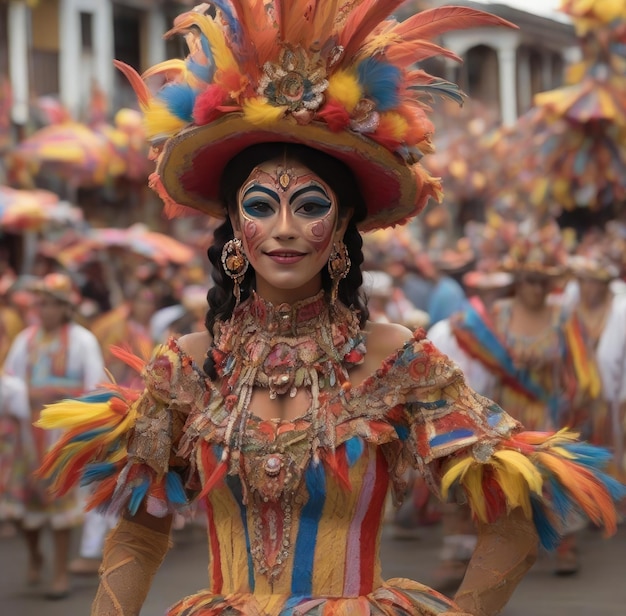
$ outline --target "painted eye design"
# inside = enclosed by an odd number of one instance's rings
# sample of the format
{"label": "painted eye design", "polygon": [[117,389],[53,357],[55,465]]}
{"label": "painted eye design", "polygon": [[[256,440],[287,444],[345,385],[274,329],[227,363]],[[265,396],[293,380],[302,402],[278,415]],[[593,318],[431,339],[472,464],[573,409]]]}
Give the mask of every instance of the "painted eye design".
{"label": "painted eye design", "polygon": [[323,217],[329,212],[331,205],[329,202],[321,200],[309,200],[296,208],[296,213],[307,217],[314,218]]}
{"label": "painted eye design", "polygon": [[265,201],[255,199],[251,199],[242,204],[242,209],[248,216],[258,218],[263,218],[271,216],[274,212],[274,208],[269,203]]}

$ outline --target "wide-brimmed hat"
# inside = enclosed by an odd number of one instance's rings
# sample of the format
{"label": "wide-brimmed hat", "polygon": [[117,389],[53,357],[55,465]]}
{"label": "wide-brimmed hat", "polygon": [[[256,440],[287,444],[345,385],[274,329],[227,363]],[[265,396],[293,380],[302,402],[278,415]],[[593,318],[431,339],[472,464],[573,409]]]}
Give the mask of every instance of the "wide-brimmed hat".
{"label": "wide-brimmed hat", "polygon": [[80,302],[80,297],[70,277],[65,274],[56,272],[48,274],[42,278],[34,282],[32,286],[32,290],[37,293],[48,295],[59,301],[75,307]]}
{"label": "wide-brimmed hat", "polygon": [[550,221],[517,238],[511,246],[508,253],[502,260],[502,270],[518,275],[531,274],[549,277],[558,277],[564,275],[568,270],[567,266],[568,256],[561,231],[555,221]]}
{"label": "wide-brimmed hat", "polygon": [[[468,7],[443,7],[420,12],[399,23],[385,19],[402,3],[397,0],[292,0],[278,3],[261,0],[205,3],[178,17],[168,35],[184,33],[190,52],[186,60],[169,60],[148,70],[141,78],[131,67],[118,62],[117,66],[127,75],[139,98],[157,166],[149,182],[165,203],[167,214],[176,215],[181,205],[219,217],[226,215],[218,198],[222,172],[231,159],[251,145],[270,142],[302,144],[326,153],[344,162],[356,177],[368,212],[360,230],[378,229],[402,223],[422,209],[430,196],[441,199],[441,184],[421,167],[418,160],[432,151],[433,126],[426,114],[433,96],[442,95],[463,102],[459,88],[413,67],[415,63],[438,54],[454,59],[456,55],[429,41],[449,30],[487,25],[512,26],[500,18]],[[147,86],[158,78],[163,85],[153,94]]]}

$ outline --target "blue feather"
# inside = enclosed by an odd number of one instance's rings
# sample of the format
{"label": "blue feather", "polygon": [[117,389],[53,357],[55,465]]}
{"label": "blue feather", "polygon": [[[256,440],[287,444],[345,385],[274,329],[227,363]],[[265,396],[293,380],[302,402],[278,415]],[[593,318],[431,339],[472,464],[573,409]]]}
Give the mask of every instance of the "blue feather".
{"label": "blue feather", "polygon": [[533,521],[539,537],[541,545],[548,550],[552,550],[556,548],[559,542],[560,538],[559,534],[549,518],[541,502],[537,497],[531,496],[531,504],[533,517]]}
{"label": "blue feather", "polygon": [[187,68],[192,74],[200,80],[207,83],[212,83],[215,70],[214,65],[210,64],[202,64],[195,62],[193,59],[189,58],[186,61]]}
{"label": "blue feather", "polygon": [[215,67],[215,62],[214,58],[208,38],[204,34],[200,34],[200,41],[202,50],[204,54],[207,59],[209,65]]}
{"label": "blue feather", "polygon": [[116,465],[112,463],[104,462],[102,463],[94,463],[86,466],[81,479],[81,485],[85,485],[93,482],[94,481],[100,481],[112,475],[116,470]]}
{"label": "blue feather", "polygon": [[89,441],[102,434],[109,432],[111,428],[98,428],[82,433],[78,434],[68,441],[72,443],[80,442]]}
{"label": "blue feather", "polygon": [[225,21],[231,33],[230,39],[237,45],[241,45],[243,34],[239,20],[237,19],[228,3],[221,0],[212,0],[208,3],[211,4],[220,10]]}
{"label": "blue feather", "polygon": [[187,499],[180,476],[175,472],[171,471],[166,473],[165,480],[166,494],[169,501],[176,504],[187,504]]}
{"label": "blue feather", "polygon": [[150,486],[150,480],[146,478],[142,483],[136,486],[132,489],[131,494],[130,500],[128,504],[128,509],[131,515],[135,515],[138,509],[144,498],[147,493]]}
{"label": "blue feather", "polygon": [[448,98],[456,102],[461,106],[464,104],[465,96],[458,86],[459,85],[443,80],[436,80],[426,84],[420,84],[409,86],[408,89],[424,92],[429,95],[438,95],[445,98]]}
{"label": "blue feather", "polygon": [[555,511],[559,516],[560,518],[564,520],[572,509],[572,501],[554,476],[550,475],[549,478],[549,489],[551,497],[551,502]]}
{"label": "blue feather", "polygon": [[594,476],[603,483],[614,501],[619,501],[626,498],[626,486],[613,477],[600,471],[594,471]]}
{"label": "blue feather", "polygon": [[107,391],[95,391],[79,397],[78,396],[77,400],[88,403],[102,403],[107,402],[117,395],[113,392]]}
{"label": "blue feather", "polygon": [[397,67],[391,64],[380,61],[374,58],[367,58],[358,65],[358,80],[363,89],[365,96],[373,101],[376,105],[378,111],[385,111],[393,108],[397,106],[399,101],[399,91],[402,74],[401,70]]}
{"label": "blue feather", "polygon": [[192,115],[197,92],[186,84],[176,84],[172,83],[167,85],[160,90],[158,97],[166,104],[169,111],[178,118],[187,122],[191,122],[193,118]]}
{"label": "blue feather", "polygon": [[592,468],[603,468],[609,463],[612,458],[612,453],[607,449],[583,442],[568,443],[561,446],[566,450],[576,456],[576,462]]}
{"label": "blue feather", "polygon": [[364,445],[363,441],[360,437],[354,436],[345,442],[346,454],[347,459],[349,467],[352,467],[359,459],[362,455],[364,450]]}

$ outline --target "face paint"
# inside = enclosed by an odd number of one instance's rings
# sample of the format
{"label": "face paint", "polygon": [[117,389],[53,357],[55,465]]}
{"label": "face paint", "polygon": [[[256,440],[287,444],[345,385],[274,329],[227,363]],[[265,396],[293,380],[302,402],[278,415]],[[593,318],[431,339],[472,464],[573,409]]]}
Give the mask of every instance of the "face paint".
{"label": "face paint", "polygon": [[305,285],[314,279],[321,285],[320,271],[326,265],[336,231],[339,212],[335,196],[332,189],[306,167],[298,163],[288,164],[284,161],[270,161],[255,168],[238,193],[238,211],[244,249],[257,276],[257,291],[259,277],[279,288],[294,288],[298,285]]}

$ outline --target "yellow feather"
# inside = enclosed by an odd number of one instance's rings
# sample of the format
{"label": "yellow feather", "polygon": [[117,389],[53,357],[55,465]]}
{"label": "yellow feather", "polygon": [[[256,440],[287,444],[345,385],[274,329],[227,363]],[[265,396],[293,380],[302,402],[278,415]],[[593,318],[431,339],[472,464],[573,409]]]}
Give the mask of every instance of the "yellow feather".
{"label": "yellow feather", "polygon": [[[51,405],[47,405],[42,411],[39,420],[35,422],[35,426],[46,429],[62,429],[69,430],[75,427],[109,418],[113,421],[114,417],[112,412],[107,402],[99,403],[87,403],[76,400],[65,400]],[[115,419],[120,419],[116,414]]]}
{"label": "yellow feather", "polygon": [[217,70],[221,70],[238,69],[238,64],[229,46],[223,30],[212,18],[192,11],[179,17],[176,21],[176,28],[169,32],[174,32],[189,28],[194,25],[198,27],[208,40]]}
{"label": "yellow feather", "polygon": [[284,115],[287,108],[283,106],[277,107],[271,105],[263,98],[252,98],[244,102],[243,107],[244,118],[248,121],[259,126],[269,125],[281,119]]}
{"label": "yellow feather", "polygon": [[359,84],[358,79],[355,73],[347,70],[342,69],[335,72],[329,79],[329,84],[326,93],[328,97],[341,103],[348,113],[352,113],[354,109],[363,96],[363,92]]}
{"label": "yellow feather", "polygon": [[184,60],[180,59],[172,59],[157,64],[146,70],[142,75],[142,79],[145,80],[156,75],[160,75],[167,72],[173,72],[181,75],[184,80],[187,74],[187,66]]}
{"label": "yellow feather", "polygon": [[180,118],[173,115],[167,108],[165,104],[158,101],[152,101],[144,114],[144,125],[146,133],[146,138],[149,140],[162,137],[168,137],[175,134],[185,126],[186,122]]}
{"label": "yellow feather", "polygon": [[380,121],[385,127],[385,131],[392,135],[393,138],[400,142],[404,142],[409,128],[409,124],[405,118],[397,113],[393,112],[385,112],[380,115]]}
{"label": "yellow feather", "polygon": [[483,464],[477,464],[469,468],[462,480],[462,484],[466,491],[470,500],[472,510],[479,520],[487,523],[488,519],[485,498],[484,498],[483,475]]}
{"label": "yellow feather", "polygon": [[509,510],[520,506],[528,519],[532,517],[532,512],[529,494],[529,486],[523,475],[517,471],[511,472],[509,468],[502,465],[495,460],[493,466],[498,483],[506,498]]}
{"label": "yellow feather", "polygon": [[522,475],[526,481],[530,490],[538,494],[541,494],[543,482],[542,476],[530,460],[523,454],[513,450],[506,449],[494,452],[494,457],[503,464],[504,467],[510,472],[516,472]]}
{"label": "yellow feather", "polygon": [[450,488],[456,481],[463,479],[469,467],[476,463],[473,457],[468,456],[455,462],[445,472],[442,479],[441,486],[442,497],[446,499]]}

